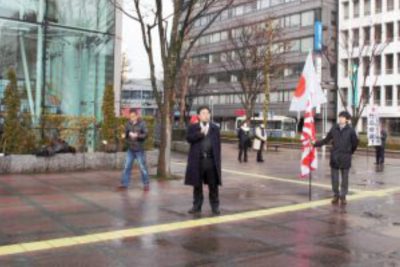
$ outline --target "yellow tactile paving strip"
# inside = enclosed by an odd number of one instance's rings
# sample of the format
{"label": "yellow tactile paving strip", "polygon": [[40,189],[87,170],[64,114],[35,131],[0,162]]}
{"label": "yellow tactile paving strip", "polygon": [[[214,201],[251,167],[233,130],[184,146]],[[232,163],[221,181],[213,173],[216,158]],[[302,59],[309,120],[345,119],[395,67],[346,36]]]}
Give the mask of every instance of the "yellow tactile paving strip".
{"label": "yellow tactile paving strip", "polygon": [[[205,226],[215,225],[234,222],[275,215],[284,213],[293,212],[330,205],[330,199],[326,199],[316,201],[260,210],[246,212],[209,218],[205,218],[180,222],[169,223],[121,230],[86,235],[55,239],[9,245],[0,247],[0,256],[5,256],[33,252],[49,250],[59,248],[63,248],[87,244],[91,244],[120,239],[127,238],[131,238],[146,235],[157,234],[186,229]],[[400,187],[374,191],[366,191],[357,193],[348,197],[349,202],[373,197],[384,197],[394,193],[400,192]]]}

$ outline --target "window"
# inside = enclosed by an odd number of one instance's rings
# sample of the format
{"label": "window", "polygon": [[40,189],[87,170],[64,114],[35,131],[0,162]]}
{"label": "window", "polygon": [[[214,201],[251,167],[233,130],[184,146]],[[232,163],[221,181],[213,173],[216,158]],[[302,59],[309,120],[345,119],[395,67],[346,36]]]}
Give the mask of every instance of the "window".
{"label": "window", "polygon": [[354,18],[358,18],[359,16],[360,7],[359,0],[354,0],[353,3],[353,14]]}
{"label": "window", "polygon": [[386,26],[386,41],[388,42],[392,42],[394,37],[394,24],[392,23],[387,23]]}
{"label": "window", "polygon": [[233,83],[238,82],[238,76],[235,74],[231,74],[231,82]]}
{"label": "window", "polygon": [[342,7],[343,9],[343,15],[344,19],[348,19],[349,17],[349,2],[344,2]]}
{"label": "window", "polygon": [[308,37],[310,38],[305,38],[301,39],[301,52],[305,53],[308,52],[313,49],[314,45],[314,38],[312,37]]}
{"label": "window", "polygon": [[398,86],[397,87],[397,102],[399,106],[400,103],[400,85]]}
{"label": "window", "polygon": [[306,11],[308,12],[303,12],[301,15],[301,23],[302,27],[311,26],[313,26],[314,25],[315,17],[314,11]]}
{"label": "window", "polygon": [[239,16],[243,15],[245,10],[244,5],[239,5],[241,6],[238,6],[235,8],[233,10],[232,16]]}
{"label": "window", "polygon": [[382,12],[382,0],[375,0],[375,13],[377,14]]}
{"label": "window", "polygon": [[363,65],[363,76],[369,76],[370,74],[370,58],[368,57],[363,57],[362,63]]}
{"label": "window", "polygon": [[358,47],[359,45],[359,40],[360,38],[359,33],[359,29],[354,29],[353,32],[353,47]]}
{"label": "window", "polygon": [[369,104],[370,94],[369,96],[370,92],[370,91],[368,87],[363,87],[362,89],[362,93],[361,97],[363,102],[363,104]]}
{"label": "window", "polygon": [[[397,26],[398,30],[398,38],[400,41],[400,20],[398,23],[398,28]],[[400,6],[400,3],[399,4]]]}
{"label": "window", "polygon": [[386,68],[386,74],[393,74],[394,72],[394,55],[392,54],[390,54],[385,56],[386,65],[385,70]]}
{"label": "window", "polygon": [[371,1],[369,0],[364,0],[364,15],[367,16],[371,14]]}
{"label": "window", "polygon": [[209,59],[209,63],[211,64],[214,63],[218,63],[220,62],[220,58],[221,58],[219,53],[214,53],[216,54],[211,54]]}
{"label": "window", "polygon": [[286,16],[285,19],[285,26],[288,27],[299,27],[301,23],[300,22],[301,18],[300,14],[293,14],[295,15]]}
{"label": "window", "polygon": [[342,32],[343,40],[343,44],[346,50],[348,48],[349,38],[349,33],[347,30]]}
{"label": "window", "polygon": [[381,104],[380,102],[381,98],[381,92],[380,87],[376,87],[378,86],[374,87],[373,91],[374,99],[374,104],[378,106],[382,105]]}
{"label": "window", "polygon": [[374,30],[375,28],[375,42],[377,43],[381,43],[382,39],[382,25],[375,25]]}
{"label": "window", "polygon": [[346,88],[342,88],[339,93],[341,95],[339,96],[344,107],[348,106],[348,89]]}
{"label": "window", "polygon": [[379,56],[375,56],[374,59],[374,74],[376,75],[380,75],[381,73],[381,57]]}
{"label": "window", "polygon": [[394,9],[394,0],[387,0],[387,11],[393,11]]}
{"label": "window", "polygon": [[210,75],[209,78],[209,84],[213,84],[217,83],[217,77],[216,79],[215,75]]}
{"label": "window", "polygon": [[364,27],[363,30],[363,37],[364,45],[370,45],[371,34],[370,31],[371,33],[370,27]]}
{"label": "window", "polygon": [[343,67],[343,75],[344,77],[348,77],[349,71],[349,61],[346,59],[342,61]]}
{"label": "window", "polygon": [[[399,73],[400,75],[400,53],[398,53],[397,56],[397,73]],[[400,101],[399,104],[400,106]]]}
{"label": "window", "polygon": [[270,0],[259,0],[258,3],[258,9],[262,9],[270,7]]}
{"label": "window", "polygon": [[271,0],[271,6],[283,4],[284,2],[284,0]]}
{"label": "window", "polygon": [[299,52],[300,50],[300,48],[301,44],[299,39],[295,39],[297,40],[293,40],[289,42],[287,49],[287,51],[294,52]]}
{"label": "window", "polygon": [[385,86],[385,105],[388,106],[392,106],[393,104],[393,86]]}

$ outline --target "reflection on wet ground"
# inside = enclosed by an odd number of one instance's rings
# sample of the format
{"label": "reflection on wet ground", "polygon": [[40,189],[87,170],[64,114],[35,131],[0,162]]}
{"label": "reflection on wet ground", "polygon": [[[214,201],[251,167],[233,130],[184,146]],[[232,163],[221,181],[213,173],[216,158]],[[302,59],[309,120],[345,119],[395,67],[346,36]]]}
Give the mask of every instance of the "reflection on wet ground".
{"label": "reflection on wet ground", "polygon": [[[249,164],[239,164],[236,160],[236,145],[224,145],[224,185],[221,189],[221,217],[210,218],[210,209],[206,201],[201,217],[197,218],[185,213],[191,205],[191,188],[183,186],[181,180],[165,181],[152,180],[151,191],[147,193],[142,191],[136,170],[134,184],[128,192],[116,193],[113,187],[118,183],[120,172],[108,171],[37,175],[14,175],[0,176],[0,253],[12,244],[24,244],[34,241],[44,241],[103,233],[114,233],[119,230],[130,229],[130,234],[102,242],[98,241],[57,248],[50,247],[41,251],[3,254],[0,258],[0,266],[259,266],[400,266],[400,191],[387,191],[400,188],[399,159],[388,159],[384,170],[377,170],[372,158],[356,156],[350,178],[351,188],[355,189],[347,207],[333,206],[323,202],[330,197],[328,159],[320,157],[320,169],[314,174],[313,202],[309,203],[307,181],[298,182],[299,152],[291,150],[283,150],[266,154],[264,164],[255,163],[255,153],[251,154]],[[185,155],[173,154],[173,169],[175,174],[182,175],[185,169]],[[153,232],[144,230],[146,226],[153,226]],[[371,192],[385,192],[385,194],[367,194]],[[177,223],[172,231],[171,223]],[[310,203],[320,203],[315,207]]]}

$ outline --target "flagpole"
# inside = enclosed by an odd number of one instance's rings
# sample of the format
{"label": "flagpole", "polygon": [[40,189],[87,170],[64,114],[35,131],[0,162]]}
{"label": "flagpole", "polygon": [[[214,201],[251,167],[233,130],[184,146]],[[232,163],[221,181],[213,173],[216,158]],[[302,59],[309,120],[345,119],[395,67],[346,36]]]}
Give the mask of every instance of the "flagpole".
{"label": "flagpole", "polygon": [[[311,161],[310,160],[309,167],[309,171],[310,169],[309,176],[309,201],[312,201],[312,167],[311,169],[312,165]],[[312,147],[311,141],[310,144]]]}
{"label": "flagpole", "polygon": [[312,201],[312,171],[310,171],[309,178],[309,201]]}

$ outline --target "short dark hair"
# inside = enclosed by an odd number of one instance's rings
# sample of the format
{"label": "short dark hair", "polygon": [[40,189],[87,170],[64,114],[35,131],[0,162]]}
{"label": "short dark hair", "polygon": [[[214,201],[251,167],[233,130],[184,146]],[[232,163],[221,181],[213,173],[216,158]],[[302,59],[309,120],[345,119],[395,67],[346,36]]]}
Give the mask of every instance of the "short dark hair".
{"label": "short dark hair", "polygon": [[345,111],[341,111],[339,114],[339,117],[343,117],[347,119],[345,120],[350,120],[351,118],[351,116],[349,112]]}
{"label": "short dark hair", "polygon": [[200,114],[202,110],[208,110],[211,114],[211,111],[209,107],[207,106],[200,106],[197,110],[197,114]]}
{"label": "short dark hair", "polygon": [[134,114],[138,115],[139,113],[137,109],[135,108],[131,108],[130,110],[130,114],[134,113]]}

